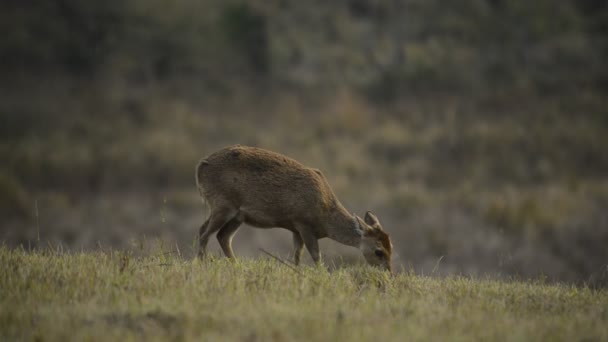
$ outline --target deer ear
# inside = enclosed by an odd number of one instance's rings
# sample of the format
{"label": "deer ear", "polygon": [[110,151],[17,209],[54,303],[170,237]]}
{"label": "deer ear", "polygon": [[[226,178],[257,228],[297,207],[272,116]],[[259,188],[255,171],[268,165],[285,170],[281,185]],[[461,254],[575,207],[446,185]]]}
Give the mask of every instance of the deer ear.
{"label": "deer ear", "polygon": [[372,230],[365,222],[365,221],[358,216],[353,214],[353,216],[355,224],[355,228],[362,236],[365,235],[369,234]]}
{"label": "deer ear", "polygon": [[365,223],[366,223],[371,226],[377,228],[381,228],[380,223],[378,219],[374,214],[369,211],[367,211],[365,215]]}

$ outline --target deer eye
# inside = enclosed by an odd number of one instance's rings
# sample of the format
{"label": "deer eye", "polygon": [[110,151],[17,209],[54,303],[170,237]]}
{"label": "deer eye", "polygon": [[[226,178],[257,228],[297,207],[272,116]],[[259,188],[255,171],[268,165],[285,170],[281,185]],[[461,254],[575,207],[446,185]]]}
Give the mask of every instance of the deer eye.
{"label": "deer eye", "polygon": [[375,250],[375,255],[380,258],[384,257],[384,252],[382,250],[378,249]]}

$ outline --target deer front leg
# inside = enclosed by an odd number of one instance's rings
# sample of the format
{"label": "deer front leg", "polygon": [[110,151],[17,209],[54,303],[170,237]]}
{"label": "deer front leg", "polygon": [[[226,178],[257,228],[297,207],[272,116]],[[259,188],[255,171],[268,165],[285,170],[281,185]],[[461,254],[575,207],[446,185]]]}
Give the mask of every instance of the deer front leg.
{"label": "deer front leg", "polygon": [[310,230],[299,230],[300,234],[305,245],[315,264],[320,264],[321,260],[318,242],[318,239],[314,236]]}
{"label": "deer front leg", "polygon": [[304,242],[299,232],[293,232],[293,236],[294,254],[294,261],[296,266],[299,265],[301,258],[304,246]]}

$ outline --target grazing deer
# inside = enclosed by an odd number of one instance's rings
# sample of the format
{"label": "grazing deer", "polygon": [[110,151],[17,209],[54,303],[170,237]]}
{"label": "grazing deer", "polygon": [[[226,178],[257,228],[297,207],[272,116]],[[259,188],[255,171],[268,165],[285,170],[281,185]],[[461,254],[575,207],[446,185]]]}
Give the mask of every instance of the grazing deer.
{"label": "grazing deer", "polygon": [[210,215],[200,228],[199,237],[199,257],[205,256],[209,237],[216,232],[219,243],[225,255],[229,258],[234,258],[231,242],[234,235],[243,222],[255,227],[262,228],[282,227],[292,232],[293,238],[295,265],[299,264],[305,245],[315,263],[320,263],[318,239],[327,237],[343,244],[356,247],[360,249],[368,263],[390,271],[392,246],[389,236],[384,232],[376,216],[367,211],[364,220],[346,210],[337,198],[320,170],[307,167],[292,159],[280,154],[259,148],[236,145],[221,149],[199,162],[196,168],[196,183],[203,200],[210,207]]}

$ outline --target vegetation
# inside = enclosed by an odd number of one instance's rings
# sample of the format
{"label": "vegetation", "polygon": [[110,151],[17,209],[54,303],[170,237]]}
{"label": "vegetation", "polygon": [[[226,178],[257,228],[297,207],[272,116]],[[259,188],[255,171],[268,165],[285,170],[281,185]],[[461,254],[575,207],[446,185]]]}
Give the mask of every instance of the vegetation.
{"label": "vegetation", "polygon": [[[529,1],[480,0],[450,3],[428,0],[375,1],[347,0],[310,4],[299,1],[178,0],[170,2],[154,0],[103,1],[60,0],[51,2],[8,0],[1,5],[0,82],[0,239],[11,246],[45,246],[48,241],[89,250],[100,244],[127,249],[130,239],[145,236],[161,237],[172,245],[189,246],[203,218],[193,179],[193,167],[200,158],[223,146],[240,143],[276,150],[322,170],[345,205],[360,214],[373,209],[394,239],[398,265],[410,265],[418,272],[432,268],[440,257],[443,266],[438,273],[535,278],[544,273],[550,280],[606,286],[608,251],[608,153],[608,68],[608,4],[599,0]],[[291,243],[272,232],[250,232],[244,229],[237,234],[235,253],[246,250],[248,242],[272,242],[274,252]],[[246,252],[255,256],[255,244]]]}
{"label": "vegetation", "polygon": [[0,282],[0,337],[4,340],[20,339],[53,341],[69,340],[196,340],[205,339],[240,340],[299,340],[324,341],[331,339],[360,341],[367,340],[462,340],[604,340],[608,338],[608,293],[604,290],[544,283],[542,279],[530,282],[489,280],[455,276],[443,278],[416,275],[410,271],[403,271],[392,277],[384,272],[364,266],[352,266],[328,271],[324,268],[300,267],[297,272],[272,259],[240,259],[235,262],[220,259],[204,262],[182,259],[177,252],[158,249],[148,256],[126,251],[67,252],[52,248],[30,251],[0,247],[0,261],[3,266]]}

